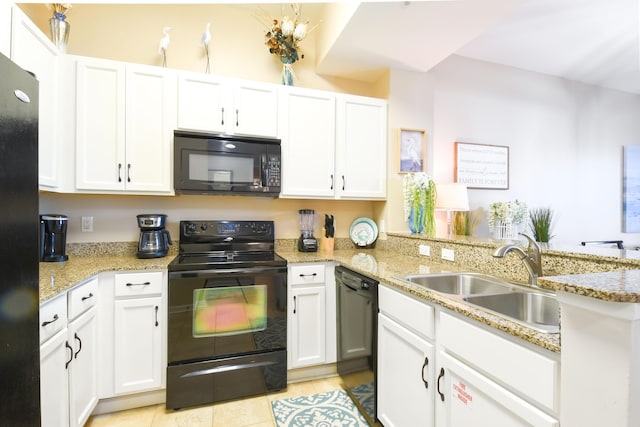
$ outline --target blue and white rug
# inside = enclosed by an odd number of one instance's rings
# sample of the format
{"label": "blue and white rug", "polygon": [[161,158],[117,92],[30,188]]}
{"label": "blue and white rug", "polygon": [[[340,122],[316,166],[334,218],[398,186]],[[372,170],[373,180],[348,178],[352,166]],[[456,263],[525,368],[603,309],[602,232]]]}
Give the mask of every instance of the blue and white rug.
{"label": "blue and white rug", "polygon": [[374,388],[374,384],[375,383],[371,382],[348,388],[354,397],[360,404],[364,410],[369,416],[371,419],[375,419],[375,409]]}
{"label": "blue and white rug", "polygon": [[273,401],[272,408],[276,422],[278,427],[369,427],[368,423],[358,410],[345,390],[337,390],[325,393]]}

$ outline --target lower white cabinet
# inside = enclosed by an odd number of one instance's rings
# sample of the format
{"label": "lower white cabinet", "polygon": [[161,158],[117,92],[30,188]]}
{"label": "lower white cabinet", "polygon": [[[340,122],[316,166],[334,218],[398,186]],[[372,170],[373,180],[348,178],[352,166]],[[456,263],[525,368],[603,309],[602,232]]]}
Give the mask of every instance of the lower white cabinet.
{"label": "lower white cabinet", "polygon": [[378,340],[377,377],[378,391],[377,416],[385,427],[434,426],[435,416],[434,392],[435,388],[434,374],[435,370],[435,348],[433,342],[434,311],[432,307],[414,298],[384,286],[379,286]]}
{"label": "lower white cabinet", "polygon": [[466,427],[474,425],[484,425],[518,427],[559,427],[559,421],[509,391],[465,364],[444,352],[439,352],[438,359],[439,371],[437,381],[438,421],[437,425],[444,427]]}
{"label": "lower white cabinet", "polygon": [[408,295],[387,285],[381,285],[379,289],[378,344],[378,418],[385,427],[410,427],[414,426],[463,427],[482,425],[518,427],[546,427],[559,426],[560,366],[559,356],[438,306]]}
{"label": "lower white cabinet", "polygon": [[314,263],[310,264],[298,264],[289,266],[288,277],[288,368],[292,369],[332,363],[336,362],[335,299],[335,283],[333,271],[333,263]]}
{"label": "lower white cabinet", "polygon": [[136,393],[160,389],[165,384],[166,346],[166,286],[167,276],[165,271],[143,271],[139,272],[105,273],[101,277],[101,297],[100,316],[102,321],[100,326],[101,338],[100,377],[100,398],[105,399]]}
{"label": "lower white cabinet", "polygon": [[162,341],[160,322],[162,299],[159,295],[155,297],[139,298],[115,301],[115,335],[114,358],[115,394],[136,392],[160,387],[162,383],[161,349]]}
{"label": "lower white cabinet", "polygon": [[41,418],[43,426],[83,426],[98,402],[97,383],[97,312],[96,305],[98,294],[98,279],[95,278],[48,302],[41,307],[40,321],[42,342],[40,350],[41,368]]}
{"label": "lower white cabinet", "polygon": [[378,317],[378,395],[377,416],[385,427],[398,427],[418,425],[423,426],[434,426],[434,392],[435,386],[434,379],[435,352],[433,344],[422,338],[381,313]]}

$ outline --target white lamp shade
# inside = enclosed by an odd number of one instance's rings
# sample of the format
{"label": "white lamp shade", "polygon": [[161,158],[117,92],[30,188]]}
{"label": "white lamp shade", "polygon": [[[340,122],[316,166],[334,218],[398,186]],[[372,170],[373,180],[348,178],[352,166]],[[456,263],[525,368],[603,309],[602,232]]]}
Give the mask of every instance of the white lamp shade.
{"label": "white lamp shade", "polygon": [[442,184],[437,184],[436,187],[437,196],[436,201],[436,209],[452,211],[469,211],[469,204],[467,188],[466,184],[454,183],[444,183]]}

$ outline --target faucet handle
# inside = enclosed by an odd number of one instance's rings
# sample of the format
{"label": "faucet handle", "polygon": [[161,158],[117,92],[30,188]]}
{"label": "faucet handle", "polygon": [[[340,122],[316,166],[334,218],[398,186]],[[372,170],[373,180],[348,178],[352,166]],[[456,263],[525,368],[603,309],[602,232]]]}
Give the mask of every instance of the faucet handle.
{"label": "faucet handle", "polygon": [[528,240],[529,247],[531,248],[533,246],[539,253],[541,250],[540,246],[532,237],[525,233],[517,233],[520,235],[524,237]]}

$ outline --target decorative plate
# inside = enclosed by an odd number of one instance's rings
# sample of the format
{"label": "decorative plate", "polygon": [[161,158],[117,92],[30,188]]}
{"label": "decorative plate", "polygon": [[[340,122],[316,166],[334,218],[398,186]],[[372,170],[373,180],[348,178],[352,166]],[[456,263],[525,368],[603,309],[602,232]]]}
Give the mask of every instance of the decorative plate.
{"label": "decorative plate", "polygon": [[359,247],[364,247],[372,245],[376,240],[378,236],[378,230],[377,226],[373,220],[364,216],[353,221],[350,227],[350,232],[349,232],[351,240]]}

